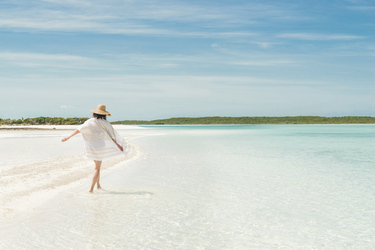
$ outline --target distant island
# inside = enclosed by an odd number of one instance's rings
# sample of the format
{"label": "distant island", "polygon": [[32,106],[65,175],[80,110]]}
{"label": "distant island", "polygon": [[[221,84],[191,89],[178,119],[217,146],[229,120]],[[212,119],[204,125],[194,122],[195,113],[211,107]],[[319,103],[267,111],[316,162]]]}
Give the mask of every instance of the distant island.
{"label": "distant island", "polygon": [[[112,124],[135,125],[196,125],[203,124],[201,125],[220,124],[375,124],[375,117],[363,116],[326,117],[314,116],[295,116],[273,117],[226,117],[214,116],[212,117],[198,117],[194,118],[184,117],[153,120],[149,121],[143,120],[128,120],[111,122]],[[37,118],[5,119],[0,119],[0,125],[80,125],[90,118],[72,118],[50,117],[35,117]]]}
{"label": "distant island", "polygon": [[89,118],[72,118],[52,117],[37,117],[35,118],[29,118],[23,119],[25,118],[17,119],[1,119],[0,117],[0,125],[76,125],[83,124]]}
{"label": "distant island", "polygon": [[[201,124],[205,125],[216,124],[375,124],[375,117],[363,116],[326,117],[314,116],[295,116],[273,117],[226,117],[214,116],[212,117],[198,117],[194,118],[184,117],[153,120],[149,121],[143,120],[128,120],[112,122],[112,124],[135,125],[197,125]],[[88,118],[73,118],[51,117],[35,117],[37,118],[5,119],[0,119],[0,125],[78,125],[84,123]]]}
{"label": "distant island", "polygon": [[149,121],[137,120],[128,120],[122,121],[112,122],[112,124],[141,125],[197,125],[201,124],[205,125],[214,124],[375,124],[375,117],[359,116],[331,117],[309,116],[296,116],[274,117],[225,117],[215,116],[213,117],[204,117],[190,118],[186,117],[163,119]]}

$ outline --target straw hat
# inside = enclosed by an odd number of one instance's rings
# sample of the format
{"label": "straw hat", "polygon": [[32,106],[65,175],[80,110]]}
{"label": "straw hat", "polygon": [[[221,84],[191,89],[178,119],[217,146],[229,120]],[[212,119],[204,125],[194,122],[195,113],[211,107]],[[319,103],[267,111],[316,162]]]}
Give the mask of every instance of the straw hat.
{"label": "straw hat", "polygon": [[110,112],[106,111],[106,106],[102,104],[100,104],[98,105],[96,110],[91,110],[92,113],[95,113],[101,115],[105,115],[112,116]]}

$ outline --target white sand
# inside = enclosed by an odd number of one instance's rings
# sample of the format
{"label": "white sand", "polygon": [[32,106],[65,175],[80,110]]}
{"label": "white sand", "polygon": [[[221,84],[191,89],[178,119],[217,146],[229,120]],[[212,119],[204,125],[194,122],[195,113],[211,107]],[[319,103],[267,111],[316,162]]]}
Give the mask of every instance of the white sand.
{"label": "white sand", "polygon": [[[78,135],[66,142],[62,143],[61,139],[66,136],[71,134],[71,131],[61,131],[67,129],[74,129],[78,126],[44,126],[31,126],[35,128],[48,129],[56,127],[56,130],[42,131],[3,131],[0,137],[1,140],[0,145],[2,149],[0,156],[4,159],[0,166],[0,219],[12,216],[24,211],[29,211],[60,192],[68,189],[83,183],[87,183],[87,191],[91,183],[91,177],[93,173],[94,165],[92,161],[86,160],[83,156],[83,145],[81,135]],[[126,133],[125,139],[128,144],[126,154],[122,157],[104,161],[102,167],[102,174],[114,169],[119,165],[123,165],[138,158],[141,154],[140,149],[128,142],[137,136]],[[116,129],[135,129],[136,132],[139,128],[135,126],[130,127],[121,125],[115,125]]]}
{"label": "white sand", "polygon": [[[27,128],[34,129],[42,129],[40,130],[47,129],[66,130],[74,130],[80,125],[0,125],[0,129],[29,129]],[[112,126],[116,129],[143,129],[142,127],[131,125],[116,125],[118,124]]]}

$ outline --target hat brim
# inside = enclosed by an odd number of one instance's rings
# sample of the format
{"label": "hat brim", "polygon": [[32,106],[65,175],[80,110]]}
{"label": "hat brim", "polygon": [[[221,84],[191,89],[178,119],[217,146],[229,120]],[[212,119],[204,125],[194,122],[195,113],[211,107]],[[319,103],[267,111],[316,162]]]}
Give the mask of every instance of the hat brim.
{"label": "hat brim", "polygon": [[91,110],[91,112],[97,114],[101,115],[105,115],[112,116],[110,112],[99,110]]}

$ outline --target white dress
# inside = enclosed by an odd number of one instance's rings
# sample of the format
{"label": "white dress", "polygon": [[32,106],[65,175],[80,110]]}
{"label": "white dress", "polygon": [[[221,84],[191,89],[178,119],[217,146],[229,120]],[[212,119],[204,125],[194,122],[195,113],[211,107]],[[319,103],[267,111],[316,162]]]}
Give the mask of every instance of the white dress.
{"label": "white dress", "polygon": [[108,121],[103,119],[91,118],[84,123],[80,126],[78,128],[82,135],[84,140],[84,154],[85,158],[92,160],[96,160],[100,161],[120,156],[124,156],[124,152],[122,152],[112,140],[113,139],[120,145],[125,149],[124,140]]}

